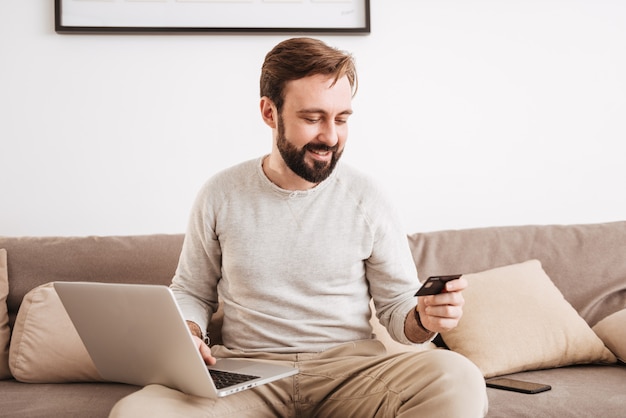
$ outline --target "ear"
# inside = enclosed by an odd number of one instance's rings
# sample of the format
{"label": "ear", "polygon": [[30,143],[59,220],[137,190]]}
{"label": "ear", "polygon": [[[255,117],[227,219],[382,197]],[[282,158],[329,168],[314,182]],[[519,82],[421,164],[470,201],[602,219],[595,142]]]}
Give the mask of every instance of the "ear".
{"label": "ear", "polygon": [[272,101],[266,96],[261,97],[260,105],[261,115],[264,121],[270,128],[275,129],[277,126],[277,118],[278,116],[276,107]]}

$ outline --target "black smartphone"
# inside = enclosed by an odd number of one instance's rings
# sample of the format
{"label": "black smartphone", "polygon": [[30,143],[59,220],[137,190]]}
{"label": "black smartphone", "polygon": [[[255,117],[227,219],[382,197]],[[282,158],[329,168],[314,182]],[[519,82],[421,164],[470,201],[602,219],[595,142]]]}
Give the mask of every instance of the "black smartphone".
{"label": "black smartphone", "polygon": [[550,385],[543,384],[530,382],[507,378],[495,378],[486,380],[487,387],[518,392],[528,394],[534,394],[547,391],[551,389]]}
{"label": "black smartphone", "polygon": [[422,296],[439,294],[444,290],[445,284],[449,281],[460,278],[463,275],[459,274],[454,275],[434,276],[429,277],[423,284],[414,296]]}

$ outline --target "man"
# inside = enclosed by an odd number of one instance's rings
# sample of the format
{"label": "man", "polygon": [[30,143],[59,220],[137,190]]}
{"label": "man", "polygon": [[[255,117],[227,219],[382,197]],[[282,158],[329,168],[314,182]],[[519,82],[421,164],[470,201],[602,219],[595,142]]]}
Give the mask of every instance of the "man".
{"label": "man", "polygon": [[[414,294],[419,284],[405,233],[379,190],[363,175],[339,162],[346,143],[352,98],[357,89],[357,76],[352,56],[307,37],[285,40],[267,54],[261,73],[260,115],[273,132],[273,146],[270,155],[240,164],[216,175],[203,186],[194,205],[183,249],[172,287],[205,362],[213,364],[216,357],[245,357],[283,362],[300,368],[300,374],[217,400],[191,398],[165,388],[155,389],[153,408],[161,413],[169,408],[185,416],[316,417],[483,416],[486,398],[483,378],[475,366],[460,355],[444,350],[387,355],[381,343],[372,338],[369,302],[372,297],[380,320],[394,339],[407,344],[428,342],[439,332],[454,329],[462,315],[464,278],[447,283],[446,293],[420,298],[417,305]],[[212,314],[218,309],[218,295],[224,306],[223,346],[208,347],[203,341]]]}

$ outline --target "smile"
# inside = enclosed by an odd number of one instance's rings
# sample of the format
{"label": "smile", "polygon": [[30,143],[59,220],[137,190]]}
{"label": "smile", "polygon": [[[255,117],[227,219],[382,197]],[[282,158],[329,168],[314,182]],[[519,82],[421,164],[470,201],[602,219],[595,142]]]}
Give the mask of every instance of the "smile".
{"label": "smile", "polygon": [[318,160],[328,161],[337,150],[337,146],[328,146],[321,144],[316,144],[314,145],[310,144],[307,146],[305,146],[305,150],[309,152],[312,157]]}
{"label": "smile", "polygon": [[331,153],[330,151],[320,150],[310,150],[311,152],[316,154],[319,155],[323,156],[327,155]]}
{"label": "smile", "polygon": [[312,158],[319,161],[328,161],[332,156],[333,152],[328,150],[324,150],[308,149],[309,152]]}

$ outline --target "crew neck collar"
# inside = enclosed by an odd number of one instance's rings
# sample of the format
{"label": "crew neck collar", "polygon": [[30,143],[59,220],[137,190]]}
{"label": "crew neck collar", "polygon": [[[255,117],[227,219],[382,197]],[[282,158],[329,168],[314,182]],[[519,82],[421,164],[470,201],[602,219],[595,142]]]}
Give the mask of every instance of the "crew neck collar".
{"label": "crew neck collar", "polygon": [[271,188],[274,191],[280,194],[291,198],[300,197],[305,197],[316,193],[324,189],[334,178],[340,166],[339,162],[328,178],[309,189],[301,190],[290,190],[281,188],[269,179],[263,170],[263,160],[269,156],[269,154],[261,157],[257,160],[257,172],[265,184]]}

